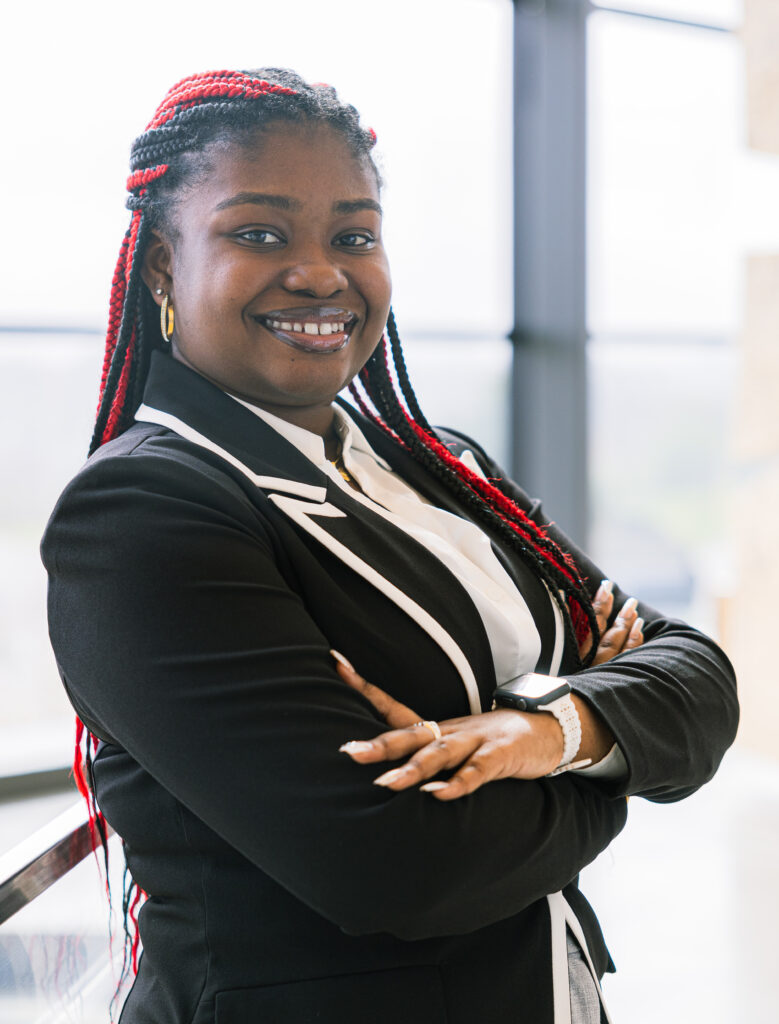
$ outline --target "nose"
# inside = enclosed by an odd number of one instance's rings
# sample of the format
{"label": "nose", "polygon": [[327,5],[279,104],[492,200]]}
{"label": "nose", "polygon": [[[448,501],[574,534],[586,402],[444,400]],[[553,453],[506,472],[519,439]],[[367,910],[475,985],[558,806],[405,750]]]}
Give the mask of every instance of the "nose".
{"label": "nose", "polygon": [[300,252],[294,262],[283,273],[283,284],[287,291],[319,298],[329,298],[348,287],[348,279],[338,263],[335,255],[318,246],[309,248],[304,252]]}

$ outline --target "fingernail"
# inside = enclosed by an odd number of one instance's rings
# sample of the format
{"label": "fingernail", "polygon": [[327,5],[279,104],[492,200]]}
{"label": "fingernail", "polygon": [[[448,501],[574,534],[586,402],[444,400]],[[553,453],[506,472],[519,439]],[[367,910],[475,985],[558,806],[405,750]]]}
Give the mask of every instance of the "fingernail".
{"label": "fingernail", "polygon": [[406,768],[397,768],[389,771],[378,777],[374,781],[374,785],[387,786],[403,777],[406,773]]}
{"label": "fingernail", "polygon": [[642,632],[645,621],[643,618],[640,617],[636,619],[631,628],[631,632],[637,634]]}
{"label": "fingernail", "polygon": [[605,579],[601,581],[598,593],[599,594],[604,596],[612,593],[614,584],[612,580]]}
{"label": "fingernail", "polygon": [[431,793],[439,791],[446,788],[449,784],[444,781],[432,781],[419,787],[421,791]]}
{"label": "fingernail", "polygon": [[353,671],[355,671],[353,667],[346,657],[338,651],[331,649],[329,653],[330,653],[333,658],[345,667]]}
{"label": "fingernail", "polygon": [[338,748],[340,752],[344,752],[350,755],[365,753],[369,752],[373,750],[373,743],[369,741],[348,741]]}
{"label": "fingernail", "polygon": [[625,603],[618,615],[618,620],[624,624],[626,622],[632,619],[635,615],[638,602],[636,598],[630,597]]}

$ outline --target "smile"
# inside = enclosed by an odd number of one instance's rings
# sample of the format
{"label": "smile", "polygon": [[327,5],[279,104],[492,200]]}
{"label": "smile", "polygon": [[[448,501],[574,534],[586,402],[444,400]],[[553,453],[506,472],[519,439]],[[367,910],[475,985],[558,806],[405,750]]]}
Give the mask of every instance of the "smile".
{"label": "smile", "polygon": [[254,320],[281,341],[306,352],[329,353],[340,350],[347,344],[358,319],[354,313],[340,308],[319,309],[305,308],[283,310],[275,310],[265,314],[252,316]]}

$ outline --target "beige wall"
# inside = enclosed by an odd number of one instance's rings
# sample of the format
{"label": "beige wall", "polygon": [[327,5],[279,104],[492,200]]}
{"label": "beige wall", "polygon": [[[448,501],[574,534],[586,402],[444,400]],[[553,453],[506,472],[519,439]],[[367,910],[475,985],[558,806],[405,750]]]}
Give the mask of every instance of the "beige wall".
{"label": "beige wall", "polygon": [[[742,358],[734,442],[735,469],[731,519],[737,550],[737,586],[723,614],[723,641],[735,663],[741,688],[742,714],[739,743],[779,759],[779,743],[775,710],[779,681],[779,431],[779,254],[754,256],[747,259],[745,320],[741,343]],[[745,47],[748,108],[748,144],[755,149],[779,154],[779,0],[745,0],[744,43]]]}
{"label": "beige wall", "polygon": [[723,624],[723,641],[736,666],[741,690],[742,715],[739,742],[756,750],[779,758],[779,745],[775,709],[779,684],[779,512],[779,255],[752,257],[747,262],[746,319],[742,339],[742,365],[734,440],[735,469],[731,513],[737,556],[737,581],[734,595],[729,599]]}
{"label": "beige wall", "polygon": [[745,19],[742,33],[745,49],[748,102],[748,145],[753,148],[772,153],[779,153],[779,2],[775,0],[744,0]]}

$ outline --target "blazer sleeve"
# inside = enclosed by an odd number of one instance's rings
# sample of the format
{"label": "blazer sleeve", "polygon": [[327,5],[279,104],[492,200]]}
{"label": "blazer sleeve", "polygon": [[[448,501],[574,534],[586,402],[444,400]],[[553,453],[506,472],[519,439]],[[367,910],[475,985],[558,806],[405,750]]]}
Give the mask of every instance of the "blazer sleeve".
{"label": "blazer sleeve", "polygon": [[[639,600],[638,614],[645,619],[645,643],[638,649],[622,653],[603,665],[566,675],[573,690],[587,700],[608,724],[628,762],[628,776],[612,782],[601,782],[613,795],[640,795],[657,802],[670,802],[684,798],[711,779],[736,735],[739,714],[734,671],[726,655],[712,639],[682,621],[668,618]],[[596,566],[543,512],[539,501],[530,498],[471,438],[448,429],[442,433],[471,449],[488,477],[498,480],[502,490],[522,507],[534,521],[547,528],[550,536],[573,555],[593,596],[603,578],[613,578]],[[615,585],[611,624],[629,595]]]}
{"label": "blazer sleeve", "polygon": [[41,548],[49,579],[50,635],[62,675],[77,711],[104,739],[124,747],[143,769],[236,850],[311,907],[352,935],[387,931],[405,939],[469,932],[514,914],[537,899],[566,885],[609,844],[625,823],[627,802],[582,779],[494,782],[464,800],[443,804],[417,791],[395,794],[371,784],[377,769],[356,764],[337,750],[345,740],[373,738],[382,727],[373,706],[338,679],[326,639],[282,571],[277,536],[269,520],[228,475],[195,456],[146,454],[142,445],[131,456],[94,458],[59,499]]}

